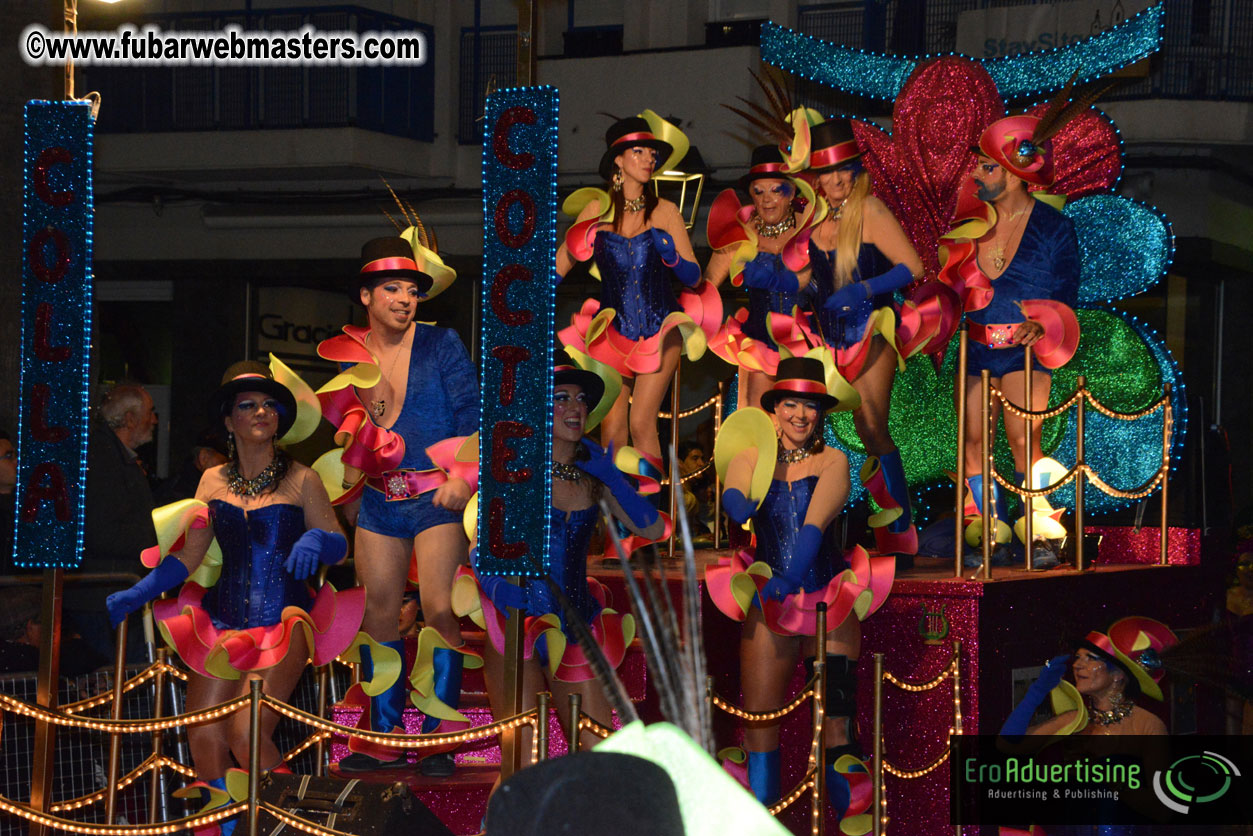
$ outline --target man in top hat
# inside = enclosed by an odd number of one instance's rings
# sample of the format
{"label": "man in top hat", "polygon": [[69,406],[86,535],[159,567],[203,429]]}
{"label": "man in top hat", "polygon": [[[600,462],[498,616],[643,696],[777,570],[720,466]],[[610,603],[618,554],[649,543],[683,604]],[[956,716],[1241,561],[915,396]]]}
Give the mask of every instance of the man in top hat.
{"label": "man in top hat", "polygon": [[[447,288],[456,275],[414,236],[412,242],[401,237],[378,238],[365,243],[353,294],[367,310],[368,329],[345,327],[345,335],[323,342],[318,349],[323,358],[358,364],[336,380],[346,379],[355,385],[331,383],[320,392],[325,415],[351,436],[344,452],[345,488],[355,488],[364,480],[356,522],[355,559],[358,580],[366,587],[367,603],[363,629],[376,641],[405,658],[398,627],[411,552],[416,552],[424,623],[439,633],[433,660],[435,697],[454,710],[459,702],[463,643],[449,600],[456,567],[467,561],[468,545],[461,515],[473,491],[466,474],[438,469],[427,449],[439,442],[476,432],[480,416],[476,371],[455,331],[415,321],[418,304]],[[404,731],[407,671],[381,694],[371,698],[370,725],[375,732]],[[342,771],[361,771],[405,763],[403,753],[361,742],[339,765]],[[426,774],[450,774],[451,755],[433,755],[422,762]],[[390,652],[362,648],[363,681],[372,677],[376,655]],[[434,732],[441,722],[428,711],[423,732]]]}
{"label": "man in top hat", "polygon": [[[968,320],[970,344],[967,378],[956,385],[965,387],[968,404],[978,402],[981,370],[989,369],[991,381],[1013,404],[1024,405],[1027,385],[1031,386],[1033,409],[1043,409],[1048,403],[1052,370],[1066,363],[1077,348],[1079,329],[1074,312],[1080,272],[1077,239],[1072,221],[1047,203],[1033,198],[1028,187],[1047,187],[1053,183],[1052,141],[1040,136],[1038,117],[1023,115],[999,119],[983,131],[975,151],[978,156],[972,175],[978,201],[959,206],[959,215],[983,221],[985,232],[972,242],[949,246],[940,278],[959,288]],[[1026,472],[1034,475],[1028,484],[1038,487],[1054,482],[1062,473],[1051,459],[1044,459],[1040,447],[1041,421],[1033,425],[1031,450],[1027,450],[1024,421],[1008,416],[1004,424],[1015,462],[1017,484],[1024,484]],[[1036,569],[1058,565],[1057,551],[1050,541],[1066,534],[1043,498],[1035,501],[1033,559]],[[983,499],[981,456],[984,431],[979,409],[967,409],[964,461],[975,503],[981,508]],[[998,485],[993,483],[996,547],[994,564],[1010,563],[1008,514]],[[1033,366],[1029,382],[1024,367],[1023,347],[1033,347]],[[967,543],[978,544],[982,525],[968,531]]]}

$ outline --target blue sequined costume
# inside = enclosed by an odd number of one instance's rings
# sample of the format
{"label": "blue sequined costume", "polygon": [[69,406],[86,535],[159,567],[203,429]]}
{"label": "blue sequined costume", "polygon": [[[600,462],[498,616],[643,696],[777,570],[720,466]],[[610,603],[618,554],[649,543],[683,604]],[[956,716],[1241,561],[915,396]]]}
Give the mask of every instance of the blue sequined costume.
{"label": "blue sequined costume", "polygon": [[[425,470],[434,467],[425,448],[448,438],[470,435],[478,429],[479,409],[477,374],[461,341],[453,330],[415,322],[404,405],[391,430],[404,438],[405,452],[399,467]],[[369,531],[397,538],[411,538],[427,528],[448,523],[461,523],[461,514],[432,505],[432,491],[411,499],[388,502],[380,491],[368,488],[364,493],[357,525]]]}
{"label": "blue sequined costume", "polygon": [[[819,476],[814,475],[791,482],[775,479],[771,484],[767,494],[752,518],[757,538],[755,559],[767,563],[773,571],[791,575],[791,567],[797,536],[805,523],[805,519]],[[818,559],[813,562],[801,585],[803,590],[812,592],[827,585],[835,575],[847,568],[847,564],[838,547],[836,525],[829,525],[824,532]]]}
{"label": "blue sequined costume", "polygon": [[[778,352],[778,346],[772,338],[768,328],[767,315],[771,313],[791,315],[794,307],[799,306],[803,312],[814,305],[816,301],[816,295],[811,284],[796,292],[780,292],[756,288],[746,288],[749,301],[748,316],[742,326],[743,333],[747,336],[762,342],[773,352]],[[785,270],[781,255],[759,251],[752,262],[766,265],[776,272]]]}
{"label": "blue sequined costume", "polygon": [[682,310],[672,289],[672,271],[663,264],[649,229],[629,238],[608,230],[599,230],[595,236],[593,257],[601,277],[600,303],[602,308],[613,308],[616,312],[614,326],[621,335],[633,340],[650,337],[657,333],[668,314]]}
{"label": "blue sequined costume", "polygon": [[[1037,201],[1025,224],[1018,249],[1003,274],[990,281],[994,294],[988,306],[966,313],[971,321],[987,325],[1021,323],[1025,318],[1015,303],[1030,299],[1045,299],[1061,302],[1073,308],[1076,304],[1080,271],[1078,246],[1073,221],[1046,204]],[[1023,368],[1022,349],[991,348],[972,339],[969,344],[968,375],[977,377],[985,367],[994,379]],[[1036,359],[1033,369],[1049,373]]]}
{"label": "blue sequined costume", "polygon": [[[815,295],[813,320],[823,341],[834,349],[846,349],[860,342],[864,336],[868,319],[874,310],[881,307],[895,307],[893,293],[883,293],[860,303],[852,310],[845,312],[827,310],[823,306],[826,300],[837,291],[834,270],[836,251],[824,251],[811,239],[809,246],[811,273],[810,285]],[[857,265],[852,278],[856,281],[886,273],[894,264],[873,244],[862,243],[858,252]]]}
{"label": "blue sequined costume", "polygon": [[296,578],[283,567],[293,545],[306,530],[304,510],[298,505],[277,503],[248,511],[223,500],[215,499],[208,502],[214,534],[223,554],[221,573],[217,583],[205,592],[202,604],[218,629],[239,629],[276,624],[281,620],[284,607],[295,606],[308,609],[313,599],[307,583]]}

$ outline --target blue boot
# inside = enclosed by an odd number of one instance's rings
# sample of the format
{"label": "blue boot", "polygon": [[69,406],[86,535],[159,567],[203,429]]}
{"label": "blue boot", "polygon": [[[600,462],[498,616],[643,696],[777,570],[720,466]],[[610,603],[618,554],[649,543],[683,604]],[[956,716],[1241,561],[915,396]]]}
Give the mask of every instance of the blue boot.
{"label": "blue boot", "polygon": [[[993,566],[1007,566],[1013,561],[1008,546],[1012,538],[1012,531],[1006,521],[1008,517],[1006,498],[995,481],[991,485],[993,505],[994,546],[992,560]],[[982,535],[981,515],[972,522],[968,521],[967,527],[966,542],[976,551],[966,553],[963,562],[966,567],[973,568],[982,565],[980,548]],[[969,476],[967,482],[972,494],[976,510],[982,515],[983,506],[983,474]]]}
{"label": "blue boot", "polygon": [[[432,654],[432,665],[434,669],[434,694],[438,699],[454,709],[459,707],[461,691],[464,657],[458,650],[436,647]],[[449,777],[455,769],[454,755],[450,752],[441,752],[423,758],[419,763],[419,769],[423,775],[431,777]],[[439,730],[442,721],[437,717],[426,715],[421,726],[421,734],[431,734]]]}
{"label": "blue boot", "polygon": [[777,748],[768,752],[747,751],[747,769],[750,788],[757,799],[766,807],[778,802],[781,796],[780,783],[780,754]]}
{"label": "blue boot", "polygon": [[913,524],[909,490],[899,449],[894,449],[888,453],[878,457],[884,484],[890,496],[902,510],[901,515],[882,529],[875,530],[877,548],[881,554],[891,553],[897,555],[897,570],[912,568],[914,556],[917,552],[918,535]]}
{"label": "blue boot", "polygon": [[[237,827],[239,816],[232,817],[218,822],[220,836],[231,836]],[[226,781],[224,776],[207,782],[211,786],[226,793]]]}
{"label": "blue boot", "polygon": [[[372,731],[383,733],[404,730],[404,710],[406,702],[407,690],[405,677],[401,674],[384,692],[370,698],[370,727]],[[363,751],[355,751],[338,762],[339,771],[352,773],[407,766],[407,760],[403,752],[374,744],[358,744]],[[362,680],[370,680],[374,674],[374,663],[369,645],[362,645],[359,650]],[[404,641],[399,639],[379,644],[395,651],[404,659]]]}

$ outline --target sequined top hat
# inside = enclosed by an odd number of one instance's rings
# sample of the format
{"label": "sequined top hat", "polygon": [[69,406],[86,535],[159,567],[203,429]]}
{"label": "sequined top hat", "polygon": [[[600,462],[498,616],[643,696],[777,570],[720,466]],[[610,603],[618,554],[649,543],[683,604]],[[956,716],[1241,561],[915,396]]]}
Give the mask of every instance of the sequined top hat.
{"label": "sequined top hat", "polygon": [[785,163],[778,147],[774,145],[761,145],[754,148],[751,155],[749,171],[738,180],[741,189],[747,192],[752,182],[758,179],[772,178],[779,179],[788,179],[789,175],[785,168]]}
{"label": "sequined top hat", "polygon": [[605,135],[607,148],[600,162],[598,170],[603,179],[608,182],[612,179],[616,167],[614,159],[628,149],[635,147],[646,147],[656,151],[659,165],[672,153],[673,147],[670,143],[656,136],[648,121],[639,115],[619,120],[609,127]]}
{"label": "sequined top hat", "polygon": [[1050,186],[1054,179],[1053,153],[1051,140],[1039,138],[1040,118],[1024,114],[1002,118],[994,122],[985,129],[979,139],[977,152],[991,158],[1011,173],[1031,184],[1039,186]]}
{"label": "sequined top hat", "polygon": [[850,121],[846,119],[830,119],[813,126],[810,130],[811,149],[807,168],[814,173],[830,171],[843,164],[860,157],[862,153],[854,138]]}
{"label": "sequined top hat", "polygon": [[579,386],[585,395],[587,408],[589,412],[595,409],[605,394],[605,384],[601,377],[591,371],[587,371],[571,365],[559,365],[554,368],[553,383],[554,387],[571,384]]}
{"label": "sequined top hat", "polygon": [[275,399],[279,404],[279,423],[275,438],[282,438],[297,419],[297,405],[295,397],[288,388],[275,380],[269,367],[257,361],[240,361],[229,367],[223,376],[221,386],[210,398],[210,413],[215,416],[226,416],[232,408],[237,395],[244,392],[259,392]]}
{"label": "sequined top hat", "polygon": [[838,399],[830,395],[825,380],[824,368],[821,361],[812,357],[791,357],[779,359],[776,380],[772,388],[761,396],[761,408],[767,412],[773,412],[778,401],[788,397],[796,397],[817,402],[821,410],[830,410],[838,403]]}
{"label": "sequined top hat", "polygon": [[371,289],[390,279],[402,279],[416,284],[421,295],[426,296],[435,281],[416,260],[414,250],[408,241],[400,237],[382,237],[369,240],[362,246],[361,265],[353,292],[355,299],[359,288]]}
{"label": "sequined top hat", "polygon": [[1122,669],[1137,688],[1128,687],[1128,697],[1134,698],[1136,690],[1155,700],[1162,700],[1162,693],[1158,683],[1163,674],[1159,652],[1178,643],[1178,637],[1164,624],[1148,617],[1134,616],[1121,619],[1113,624],[1106,633],[1091,631],[1079,645]]}

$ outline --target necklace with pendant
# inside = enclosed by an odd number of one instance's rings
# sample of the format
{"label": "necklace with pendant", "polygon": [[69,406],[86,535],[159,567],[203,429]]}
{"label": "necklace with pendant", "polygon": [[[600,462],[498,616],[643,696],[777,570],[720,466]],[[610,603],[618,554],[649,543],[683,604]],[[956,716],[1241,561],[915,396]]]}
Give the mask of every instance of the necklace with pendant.
{"label": "necklace with pendant", "polygon": [[[998,272],[1004,269],[1006,262],[1004,257],[1005,247],[1012,238],[1017,229],[1017,224],[1015,227],[993,250],[992,255],[992,261],[995,268]],[[1006,216],[1004,220],[1011,221],[1023,216],[1030,211],[1031,206],[1013,213]]]}
{"label": "necklace with pendant", "polygon": [[[386,412],[387,404],[385,399],[380,398],[376,400],[372,400],[369,405],[369,410],[375,419],[381,419]],[[386,380],[390,383],[391,377],[397,361],[404,348],[407,335],[401,342],[394,354],[386,375],[381,379]],[[370,335],[366,335],[368,340]]]}
{"label": "necklace with pendant", "polygon": [[584,472],[574,465],[560,462],[554,460],[551,464],[551,468],[552,476],[558,480],[570,482],[578,482],[585,476]]}
{"label": "necklace with pendant", "polygon": [[633,199],[624,201],[623,207],[626,212],[636,213],[642,211],[645,205],[645,195],[641,193],[640,195]]}
{"label": "necklace with pendant", "polygon": [[775,238],[790,229],[794,227],[796,223],[794,214],[790,212],[787,217],[773,224],[768,224],[759,216],[755,216],[756,220],[756,230],[761,237],[768,238]]}
{"label": "necklace with pendant", "polygon": [[256,476],[250,479],[246,479],[239,473],[237,462],[231,461],[228,465],[225,472],[228,490],[235,495],[246,497],[256,496],[264,492],[281,480],[285,471],[285,457],[276,454],[271,462]]}
{"label": "necklace with pendant", "polygon": [[1102,710],[1094,708],[1090,709],[1089,716],[1092,723],[1101,726],[1107,726],[1117,724],[1130,715],[1134,709],[1134,704],[1128,700],[1124,700],[1121,695],[1111,700],[1112,708],[1108,710]]}
{"label": "necklace with pendant", "polygon": [[800,462],[811,456],[816,450],[821,442],[820,432],[814,432],[806,441],[803,447],[795,449],[787,449],[782,446],[782,439],[779,440],[776,461],[780,463],[789,464]]}

